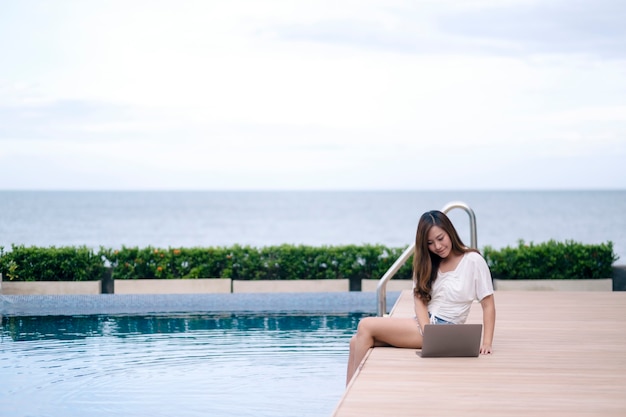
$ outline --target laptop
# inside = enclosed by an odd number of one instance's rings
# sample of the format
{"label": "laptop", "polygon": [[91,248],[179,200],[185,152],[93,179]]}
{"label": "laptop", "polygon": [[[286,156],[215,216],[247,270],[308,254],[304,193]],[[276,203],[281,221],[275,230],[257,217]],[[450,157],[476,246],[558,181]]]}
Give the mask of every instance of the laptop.
{"label": "laptop", "polygon": [[427,324],[424,329],[423,338],[423,346],[419,355],[424,358],[429,357],[478,357],[480,349],[482,330],[482,324],[438,324],[440,325]]}

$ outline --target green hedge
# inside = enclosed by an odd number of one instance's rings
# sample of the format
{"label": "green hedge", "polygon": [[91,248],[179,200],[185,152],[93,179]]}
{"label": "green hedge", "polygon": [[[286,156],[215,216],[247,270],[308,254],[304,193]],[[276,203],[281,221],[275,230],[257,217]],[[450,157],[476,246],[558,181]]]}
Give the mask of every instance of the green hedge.
{"label": "green hedge", "polygon": [[546,243],[525,245],[524,241],[519,241],[518,247],[508,247],[498,250],[488,247],[484,248],[483,254],[490,268],[493,277],[502,279],[597,279],[612,277],[612,264],[619,258],[614,254],[612,242],[594,245],[584,245],[573,241],[559,242],[551,240]]}
{"label": "green hedge", "polygon": [[[259,248],[235,245],[231,247],[187,248],[123,248],[119,250],[101,249],[102,256],[110,262],[113,268],[113,279],[159,278],[230,278],[240,280],[272,280],[323,279],[376,278],[382,276],[404,249],[388,248],[382,245],[344,246],[327,246],[319,247],[284,245]],[[410,264],[399,275],[404,278],[411,278]]]}
{"label": "green hedge", "polygon": [[[196,248],[148,248],[126,247],[116,250],[103,248],[93,251],[85,247],[29,247],[14,245],[7,252],[0,246],[0,270],[5,280],[20,281],[81,281],[101,279],[105,266],[113,266],[113,279],[159,278],[163,279],[186,278],[230,278],[240,280],[351,279],[380,279],[405,248],[391,248],[380,245],[368,245],[324,246],[320,247],[285,245],[256,248],[247,246]],[[564,243],[552,241],[536,245],[532,243],[526,245],[521,240],[517,248],[508,247],[500,250],[485,246],[483,253],[495,278],[520,279],[608,278],[612,276],[612,264],[617,258],[613,252],[612,242],[596,245],[585,245],[569,241]],[[411,260],[398,271],[394,279],[411,279]]]}
{"label": "green hedge", "polygon": [[98,280],[102,277],[104,265],[102,258],[86,247],[29,247],[13,245],[11,251],[5,252],[3,247],[0,247],[0,271],[4,280],[21,281],[79,281]]}
{"label": "green hedge", "polygon": [[[13,246],[11,251],[0,250],[0,271],[7,280],[28,281],[50,280],[51,275],[56,280],[99,280],[102,275],[102,267],[113,266],[113,279],[159,278],[163,279],[186,278],[230,278],[240,280],[349,279],[379,279],[403,252],[404,248],[390,248],[380,245],[367,245],[325,246],[319,247],[284,245],[259,248],[235,245],[231,247],[185,248],[148,248],[127,247],[117,250],[101,248],[98,253],[91,253],[92,259],[97,260],[97,269],[83,267],[77,261],[76,268],[85,270],[69,274],[63,266],[63,253],[74,251],[77,258],[83,256],[84,248],[45,248]],[[408,263],[397,273],[396,278],[411,279],[411,267]],[[38,253],[50,254],[44,264]],[[54,258],[56,252],[60,257]]]}

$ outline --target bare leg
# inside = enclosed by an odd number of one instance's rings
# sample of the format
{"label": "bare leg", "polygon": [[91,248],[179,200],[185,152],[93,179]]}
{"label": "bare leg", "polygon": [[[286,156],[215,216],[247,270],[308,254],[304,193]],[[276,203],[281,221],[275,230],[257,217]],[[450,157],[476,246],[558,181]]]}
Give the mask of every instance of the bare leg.
{"label": "bare leg", "polygon": [[350,350],[347,368],[347,375],[346,384],[349,383],[369,349],[375,346],[391,346],[403,348],[421,348],[422,344],[422,337],[419,331],[416,319],[408,318],[368,317],[361,320],[357,328],[357,332],[352,338],[350,342]]}

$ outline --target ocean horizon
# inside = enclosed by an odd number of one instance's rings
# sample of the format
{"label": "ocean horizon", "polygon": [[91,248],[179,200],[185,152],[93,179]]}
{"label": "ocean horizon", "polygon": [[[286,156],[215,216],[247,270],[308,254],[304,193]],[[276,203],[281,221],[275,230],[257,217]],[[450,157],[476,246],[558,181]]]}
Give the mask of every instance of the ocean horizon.
{"label": "ocean horizon", "polygon": [[[235,245],[266,246],[285,244],[324,246],[351,244],[381,244],[393,247],[405,247],[413,241],[418,219],[423,212],[443,208],[447,203],[460,201],[470,205],[476,217],[478,248],[517,246],[519,241],[541,243],[550,240],[579,242],[586,244],[613,243],[614,251],[620,258],[615,264],[626,264],[626,190],[570,190],[378,191],[145,191],[0,191],[0,245],[6,249],[13,245],[40,246],[137,247],[207,247]],[[448,213],[465,243],[470,244],[469,217],[462,209],[454,209]]]}

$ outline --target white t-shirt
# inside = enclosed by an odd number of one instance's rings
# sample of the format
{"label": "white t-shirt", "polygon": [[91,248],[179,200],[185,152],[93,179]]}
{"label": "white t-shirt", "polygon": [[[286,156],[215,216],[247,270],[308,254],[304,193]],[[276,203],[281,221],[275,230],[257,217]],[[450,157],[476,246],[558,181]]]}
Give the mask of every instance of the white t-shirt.
{"label": "white t-shirt", "polygon": [[465,322],[468,316],[473,301],[480,301],[494,292],[490,271],[485,260],[478,252],[466,252],[460,261],[455,270],[443,273],[439,272],[432,286],[431,299],[428,305],[428,309],[431,314],[447,321],[457,324],[461,324]]}

